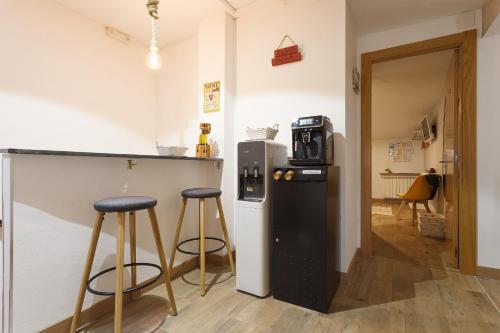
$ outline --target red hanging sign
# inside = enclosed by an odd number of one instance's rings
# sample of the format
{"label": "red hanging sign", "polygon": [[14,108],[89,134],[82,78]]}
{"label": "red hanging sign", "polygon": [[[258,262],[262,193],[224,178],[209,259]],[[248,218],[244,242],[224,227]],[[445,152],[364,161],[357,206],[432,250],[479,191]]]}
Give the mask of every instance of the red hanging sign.
{"label": "red hanging sign", "polygon": [[[272,60],[272,66],[277,66],[294,62],[300,61],[302,60],[302,56],[300,51],[298,45],[294,43],[290,36],[285,35],[282,39],[278,47],[274,52],[274,57]],[[281,48],[281,47],[284,42],[287,38],[293,45],[289,47]]]}

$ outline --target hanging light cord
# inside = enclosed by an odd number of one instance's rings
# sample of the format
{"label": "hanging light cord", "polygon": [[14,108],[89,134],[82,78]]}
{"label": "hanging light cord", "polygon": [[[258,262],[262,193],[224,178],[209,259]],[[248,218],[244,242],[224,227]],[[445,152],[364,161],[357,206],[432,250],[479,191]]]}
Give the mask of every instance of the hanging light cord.
{"label": "hanging light cord", "polygon": [[157,40],[158,36],[157,23],[157,19],[156,19],[153,17],[151,21],[152,33],[151,45],[150,46],[157,49],[158,47],[158,42]]}
{"label": "hanging light cord", "polygon": [[158,8],[160,1],[158,0],[148,0],[147,4],[147,8],[150,16],[154,19],[159,19],[158,12]]}

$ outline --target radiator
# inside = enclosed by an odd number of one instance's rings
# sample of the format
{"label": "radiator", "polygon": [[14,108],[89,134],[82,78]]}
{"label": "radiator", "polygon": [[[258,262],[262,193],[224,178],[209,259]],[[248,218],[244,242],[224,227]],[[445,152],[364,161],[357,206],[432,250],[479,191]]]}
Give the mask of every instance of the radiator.
{"label": "radiator", "polygon": [[381,173],[380,176],[384,183],[384,199],[399,199],[398,193],[402,194],[406,193],[412,184],[415,180],[420,174],[418,173]]}

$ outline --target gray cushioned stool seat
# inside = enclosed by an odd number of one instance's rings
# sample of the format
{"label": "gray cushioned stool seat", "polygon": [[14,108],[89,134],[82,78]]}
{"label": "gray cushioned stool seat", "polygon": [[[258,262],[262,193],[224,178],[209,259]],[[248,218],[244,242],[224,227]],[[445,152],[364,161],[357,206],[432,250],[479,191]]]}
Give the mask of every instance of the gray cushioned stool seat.
{"label": "gray cushioned stool seat", "polygon": [[151,208],[156,207],[157,201],[155,198],[142,196],[125,196],[123,197],[116,197],[104,199],[95,202],[94,207],[97,211],[102,212],[124,212],[133,211]]}
{"label": "gray cushioned stool seat", "polygon": [[203,198],[212,198],[219,197],[222,193],[223,192],[219,189],[213,188],[192,188],[182,191],[181,195],[185,198],[190,198],[194,199]]}

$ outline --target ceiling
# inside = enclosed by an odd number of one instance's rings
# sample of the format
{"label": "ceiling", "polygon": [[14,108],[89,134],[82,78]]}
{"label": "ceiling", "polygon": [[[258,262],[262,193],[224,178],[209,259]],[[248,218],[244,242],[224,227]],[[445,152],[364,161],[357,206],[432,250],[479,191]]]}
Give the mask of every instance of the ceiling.
{"label": "ceiling", "polygon": [[400,139],[412,137],[412,131],[419,128],[420,122],[426,114],[430,113],[439,100],[444,86],[453,50],[444,51],[376,64],[373,66],[372,139]]}
{"label": "ceiling", "polygon": [[352,14],[357,26],[358,32],[360,35],[368,33],[386,30],[402,26],[421,22],[436,18],[452,15],[471,10],[481,8],[486,0],[347,0],[351,9]]}
{"label": "ceiling", "polygon": [[[94,21],[104,25],[111,26],[128,34],[135,40],[147,46],[151,37],[150,19],[146,9],[147,0],[53,0],[64,6]],[[159,43],[161,47],[180,41],[196,34],[198,22],[211,13],[223,10],[237,9],[256,1],[254,0],[161,0],[159,8],[160,21],[159,26]]]}
{"label": "ceiling", "polygon": [[[238,9],[239,9],[259,0],[227,0],[227,1],[233,8]],[[221,0],[224,1],[226,0]]]}
{"label": "ceiling", "polygon": [[[481,8],[486,0],[347,0],[351,8],[353,17],[357,24],[359,35],[393,28],[474,9]],[[149,45],[150,35],[150,21],[146,11],[146,0],[53,0],[64,6],[100,24],[111,26],[128,34],[135,40],[145,45]],[[237,10],[250,4],[261,0],[161,0],[159,8],[160,17],[159,32],[159,40],[162,47],[182,40],[196,34],[198,22],[211,13],[218,11],[225,10],[233,14]]]}

